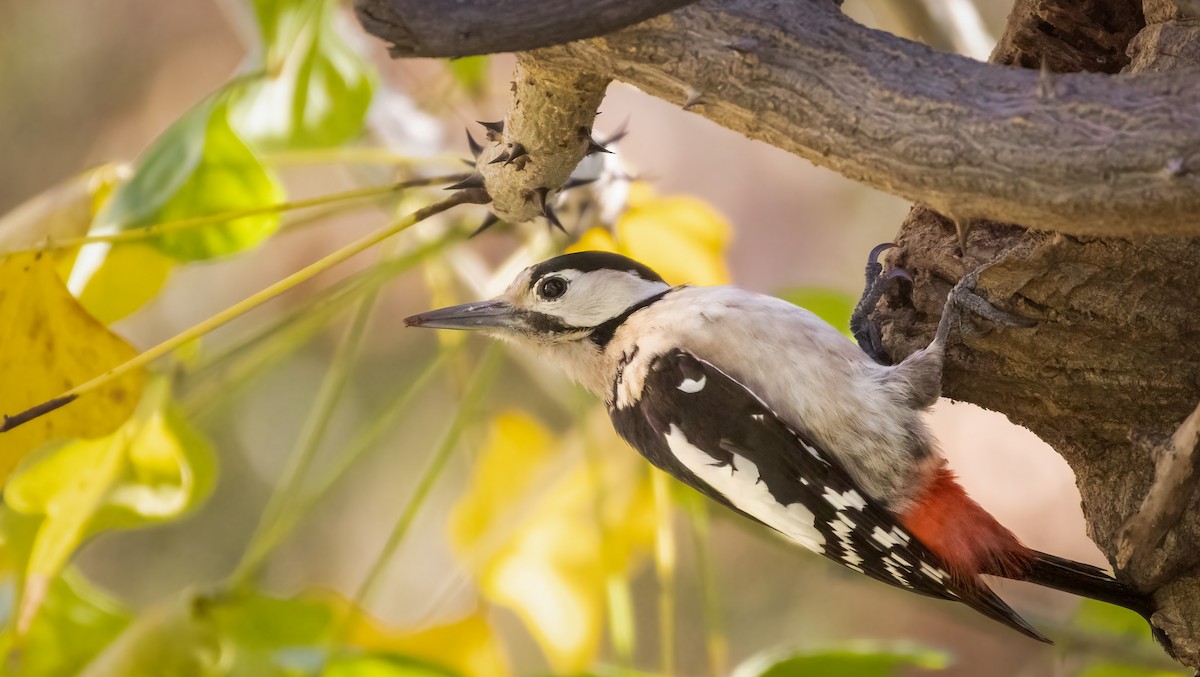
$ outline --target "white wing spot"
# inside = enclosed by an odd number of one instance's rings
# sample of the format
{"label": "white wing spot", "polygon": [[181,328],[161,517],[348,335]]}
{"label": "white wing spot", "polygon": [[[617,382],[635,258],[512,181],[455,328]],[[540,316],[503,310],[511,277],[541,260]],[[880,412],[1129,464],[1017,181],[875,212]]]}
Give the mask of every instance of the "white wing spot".
{"label": "white wing spot", "polygon": [[704,374],[699,380],[691,379],[684,379],[677,387],[678,390],[691,394],[701,391],[705,387],[707,378]]}
{"label": "white wing spot", "polygon": [[841,557],[844,564],[848,565],[857,565],[864,561],[857,553],[854,549],[851,537],[854,527],[854,523],[845,518],[844,513],[839,512],[833,521],[829,521],[829,526],[836,535],[843,550]]}
{"label": "white wing spot", "polygon": [[842,511],[852,507],[860,511],[866,507],[866,502],[858,492],[852,489],[839,493],[826,486],[825,492],[823,496],[827,502],[837,510]]}
{"label": "white wing spot", "polygon": [[920,562],[920,571],[926,576],[940,583],[944,581],[948,574],[943,570],[939,568],[933,567],[924,562]]}
{"label": "white wing spot", "polygon": [[756,464],[735,453],[732,458],[733,473],[713,465],[713,457],[690,442],[676,424],[672,424],[665,438],[669,449],[680,462],[699,479],[721,494],[737,508],[814,552],[824,554],[825,536],[815,527],[815,516],[809,508],[802,503],[780,504],[771,494],[766,483],[762,481]]}
{"label": "white wing spot", "polygon": [[816,459],[824,464],[828,465],[828,461],[822,457],[820,453],[812,446],[806,442],[797,435],[796,438],[809,453]]}
{"label": "white wing spot", "polygon": [[912,587],[903,574],[890,559],[885,558],[883,561],[885,569],[887,570],[896,581],[905,587]]}
{"label": "white wing spot", "polygon": [[898,538],[897,534],[904,535],[894,528],[890,531],[885,531],[879,527],[875,527],[871,535],[874,540],[879,544],[881,548],[889,549],[895,547],[904,545],[907,539]]}

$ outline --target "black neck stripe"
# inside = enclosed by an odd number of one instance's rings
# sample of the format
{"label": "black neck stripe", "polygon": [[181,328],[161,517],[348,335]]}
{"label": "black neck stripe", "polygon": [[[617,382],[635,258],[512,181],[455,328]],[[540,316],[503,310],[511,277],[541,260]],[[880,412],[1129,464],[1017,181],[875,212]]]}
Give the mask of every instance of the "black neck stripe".
{"label": "black neck stripe", "polygon": [[595,327],[588,338],[602,351],[613,338],[619,327],[631,316],[638,311],[647,307],[660,300],[667,294],[676,289],[671,288],[642,300],[627,309],[619,315]]}

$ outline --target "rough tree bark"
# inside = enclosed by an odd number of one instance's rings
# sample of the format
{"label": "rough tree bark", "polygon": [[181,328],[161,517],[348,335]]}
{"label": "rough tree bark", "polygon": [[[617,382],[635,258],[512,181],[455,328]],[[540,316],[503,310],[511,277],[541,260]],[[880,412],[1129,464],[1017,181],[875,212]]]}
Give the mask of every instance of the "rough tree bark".
{"label": "rough tree bark", "polygon": [[[877,188],[920,201],[902,226],[896,263],[910,271],[915,283],[886,298],[877,311],[887,348],[898,359],[928,343],[952,282],[982,262],[999,261],[982,276],[981,289],[994,303],[1040,321],[1037,329],[968,333],[949,350],[944,394],[1002,412],[1048,441],[1074,468],[1092,538],[1115,563],[1118,530],[1137,511],[1154,479],[1155,458],[1131,438],[1166,439],[1200,400],[1200,239],[1200,193],[1200,27],[1184,19],[1184,4],[1161,0],[1018,0],[990,65],[973,62],[858,26],[840,14],[831,0],[774,3],[755,0],[709,0],[604,36],[529,52],[523,64],[619,79]],[[1169,635],[1183,664],[1200,667],[1200,504],[1194,496],[1156,550],[1141,553],[1120,575],[1154,591],[1160,608],[1154,622]],[[974,224],[966,258],[959,254],[953,219]],[[538,85],[528,81],[512,106],[519,111]],[[508,173],[490,179],[520,186],[523,177]],[[360,9],[392,0],[359,0]]]}

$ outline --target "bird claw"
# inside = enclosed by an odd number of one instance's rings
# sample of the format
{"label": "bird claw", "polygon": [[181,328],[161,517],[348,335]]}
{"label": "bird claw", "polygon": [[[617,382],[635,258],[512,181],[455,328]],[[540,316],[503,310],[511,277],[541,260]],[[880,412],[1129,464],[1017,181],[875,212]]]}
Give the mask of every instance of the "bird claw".
{"label": "bird claw", "polygon": [[911,274],[902,269],[893,269],[884,274],[884,266],[878,260],[882,253],[899,245],[890,242],[877,245],[869,253],[865,270],[865,285],[863,293],[851,317],[851,330],[860,348],[880,364],[891,364],[891,360],[883,346],[880,328],[868,318],[875,308],[879,300],[897,280],[903,279],[912,282]]}
{"label": "bird claw", "polygon": [[989,266],[983,266],[965,275],[950,292],[949,301],[958,308],[968,310],[972,313],[989,321],[998,326],[1021,328],[1030,328],[1039,324],[1035,320],[1002,310],[996,307],[975,292],[978,282],[979,274]]}
{"label": "bird claw", "polygon": [[[936,339],[944,344],[948,339],[951,323],[956,322],[959,326],[961,332],[965,333],[962,321],[963,310],[990,322],[993,326],[1016,328],[1031,328],[1037,326],[1037,321],[998,308],[982,297],[976,291],[980,274],[992,264],[987,264],[968,273],[953,287],[948,295],[941,319],[937,330]],[[990,330],[973,332],[978,335],[986,335]]]}

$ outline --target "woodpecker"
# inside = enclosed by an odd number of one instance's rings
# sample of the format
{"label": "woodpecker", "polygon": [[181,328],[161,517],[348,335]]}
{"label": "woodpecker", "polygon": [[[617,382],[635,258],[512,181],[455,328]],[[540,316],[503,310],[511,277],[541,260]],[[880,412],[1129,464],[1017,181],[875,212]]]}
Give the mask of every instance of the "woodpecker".
{"label": "woodpecker", "polygon": [[[655,466],[723,505],[844,566],[882,582],[928,596],[957,601],[1029,637],[1050,642],[995,594],[980,577],[984,574],[1027,581],[1129,608],[1148,619],[1154,610],[1149,597],[1115,580],[1101,569],[1028,548],[969,496],[947,466],[921,414],[940,397],[944,350],[952,327],[965,309],[1002,325],[1021,325],[1023,320],[995,308],[973,292],[978,272],[966,276],[950,294],[932,343],[895,365],[882,364],[813,313],[779,299],[730,287],[671,286],[646,265],[610,252],[582,252],[558,256],[523,270],[503,293],[490,300],[431,311],[406,318],[408,326],[474,330],[530,348],[604,400],[618,434]],[[869,256],[866,299],[875,298],[895,274],[880,274],[879,247]]]}

